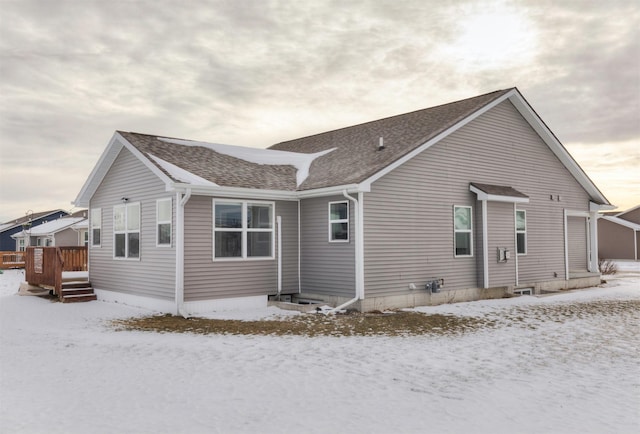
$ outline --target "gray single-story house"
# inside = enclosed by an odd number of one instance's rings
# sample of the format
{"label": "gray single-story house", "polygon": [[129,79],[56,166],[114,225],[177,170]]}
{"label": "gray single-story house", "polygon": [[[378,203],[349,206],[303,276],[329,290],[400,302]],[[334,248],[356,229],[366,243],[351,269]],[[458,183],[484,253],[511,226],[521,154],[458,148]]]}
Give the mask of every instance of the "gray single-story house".
{"label": "gray single-story house", "polygon": [[16,233],[11,236],[15,241],[16,245],[16,251],[24,251],[25,247],[32,246],[44,247],[61,246],[82,246],[88,244],[88,221],[86,217],[78,216],[66,216],[39,225]]}
{"label": "gray single-story house", "polygon": [[599,257],[603,259],[624,260],[634,260],[636,261],[640,259],[640,205],[625,211],[601,216],[598,221],[598,247]]}
{"label": "gray single-story house", "polygon": [[116,131],[76,199],[75,206],[90,207],[89,276],[99,298],[185,315],[232,308],[266,306],[269,298],[282,297],[305,301],[316,300],[338,307],[368,311],[503,296],[508,293],[534,293],[599,284],[596,213],[613,208],[515,87],[447,104],[284,142],[263,150]]}

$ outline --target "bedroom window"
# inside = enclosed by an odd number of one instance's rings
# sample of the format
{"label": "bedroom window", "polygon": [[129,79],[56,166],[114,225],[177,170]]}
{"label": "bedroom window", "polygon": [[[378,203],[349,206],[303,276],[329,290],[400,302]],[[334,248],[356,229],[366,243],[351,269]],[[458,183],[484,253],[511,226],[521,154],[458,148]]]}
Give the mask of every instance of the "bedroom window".
{"label": "bedroom window", "polygon": [[329,202],[329,242],[349,242],[349,205],[347,201],[341,201],[339,202]]}
{"label": "bedroom window", "polygon": [[454,206],[454,257],[465,257],[472,256],[472,207],[468,206]]}
{"label": "bedroom window", "polygon": [[517,255],[525,255],[527,252],[527,246],[526,223],[526,211],[522,210],[516,210],[516,239]]}
{"label": "bedroom window", "polygon": [[114,226],[114,258],[125,258],[136,259],[140,257],[140,203],[128,203],[126,204],[114,206],[113,210],[114,214],[113,222]]}
{"label": "bedroom window", "polygon": [[96,247],[101,245],[101,208],[92,208],[90,216],[91,220],[91,245]]}
{"label": "bedroom window", "polygon": [[273,259],[274,231],[274,204],[265,202],[225,201],[214,201],[214,259]]}
{"label": "bedroom window", "polygon": [[166,198],[164,199],[158,199],[156,202],[157,240],[157,246],[171,246],[172,222],[172,202],[171,198]]}

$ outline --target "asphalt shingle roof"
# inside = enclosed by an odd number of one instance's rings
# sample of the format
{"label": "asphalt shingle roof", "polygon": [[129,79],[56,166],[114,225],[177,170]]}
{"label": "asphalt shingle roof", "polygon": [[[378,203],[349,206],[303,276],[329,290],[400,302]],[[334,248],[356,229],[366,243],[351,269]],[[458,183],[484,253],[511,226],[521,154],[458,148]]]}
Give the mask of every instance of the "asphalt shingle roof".
{"label": "asphalt shingle roof", "polygon": [[[307,178],[298,186],[296,180],[296,168],[292,165],[258,164],[218,152],[205,146],[189,146],[168,142],[155,136],[119,131],[122,136],[168,176],[175,181],[180,182],[150,156],[155,156],[219,186],[292,191],[360,183],[511,90],[506,89],[455,102],[297,139],[276,144],[267,149],[305,154],[311,154],[336,148],[312,161]],[[377,149],[381,136],[384,142],[384,149]]]}

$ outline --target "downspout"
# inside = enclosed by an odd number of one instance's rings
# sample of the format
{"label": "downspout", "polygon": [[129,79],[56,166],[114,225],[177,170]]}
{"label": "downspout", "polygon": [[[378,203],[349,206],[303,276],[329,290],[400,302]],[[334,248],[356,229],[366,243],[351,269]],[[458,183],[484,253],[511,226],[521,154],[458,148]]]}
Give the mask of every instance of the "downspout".
{"label": "downspout", "polygon": [[281,216],[276,216],[277,236],[277,247],[278,251],[277,258],[277,299],[279,302],[281,298],[282,284],[282,245],[281,222]]}
{"label": "downspout", "polygon": [[297,214],[298,220],[297,225],[298,247],[298,271],[297,269],[298,275],[298,292],[300,295],[302,286],[301,283],[301,214],[300,216],[301,206],[300,199],[298,199],[297,208]]}
{"label": "downspout", "polygon": [[189,314],[184,311],[184,225],[184,209],[191,196],[191,189],[189,188],[183,197],[180,192],[176,194],[176,248],[176,285],[175,290],[176,314],[188,318]]}
{"label": "downspout", "polygon": [[597,212],[590,212],[591,215],[589,219],[590,245],[591,252],[590,253],[590,272],[599,272],[599,268],[598,243],[598,239],[597,222],[599,217]]}
{"label": "downspout", "polygon": [[356,237],[355,244],[355,297],[352,299],[328,311],[327,314],[333,314],[364,298],[364,279],[363,248],[364,244],[363,239],[363,224],[362,214],[363,196],[362,192],[358,192],[359,200],[349,195],[345,189],[343,192],[343,196],[352,202],[354,206],[354,222],[355,226],[354,231]]}
{"label": "downspout", "polygon": [[482,216],[483,238],[483,284],[485,289],[489,287],[489,274],[488,241],[488,233],[487,210],[487,200],[482,200]]}
{"label": "downspout", "polygon": [[564,220],[564,233],[565,267],[565,280],[569,281],[569,270],[568,247],[568,235],[567,210],[565,209],[563,210]]}
{"label": "downspout", "polygon": [[519,285],[519,280],[518,257],[518,251],[517,228],[517,207],[515,201],[514,203],[514,230],[515,250],[514,254],[515,258],[515,282],[516,286]]}

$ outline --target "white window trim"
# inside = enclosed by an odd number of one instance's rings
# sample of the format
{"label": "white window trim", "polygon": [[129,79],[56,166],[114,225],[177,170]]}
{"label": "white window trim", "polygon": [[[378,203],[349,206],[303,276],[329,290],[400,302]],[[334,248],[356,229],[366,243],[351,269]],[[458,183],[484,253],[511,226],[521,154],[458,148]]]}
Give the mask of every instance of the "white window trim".
{"label": "white window trim", "polygon": [[[131,203],[127,203],[116,205],[113,208],[112,216],[113,228],[113,249],[112,254],[114,260],[137,261],[140,261],[142,248],[142,239],[141,235],[142,229],[142,208],[140,202],[133,202]],[[139,210],[139,222],[137,231],[129,230],[128,227],[128,208],[133,206],[138,204]],[[138,257],[129,257],[129,250],[128,246],[129,242],[127,234],[132,233],[137,233],[139,234],[139,250]],[[125,234],[125,257],[119,257],[115,255],[116,246],[115,235],[118,234]],[[115,213],[117,208],[124,207],[125,209],[125,218],[124,225],[125,229],[116,231],[115,226]],[[101,240],[103,235],[101,232]]]}
{"label": "white window trim", "polygon": [[[473,257],[474,248],[473,231],[473,207],[465,205],[454,205],[453,208],[453,252],[455,258],[468,258]],[[455,226],[455,214],[456,208],[467,208],[471,211],[469,212],[470,218],[470,229],[462,229],[458,230]],[[470,254],[466,255],[458,255],[456,252],[456,233],[470,233]]]}
{"label": "white window trim", "polygon": [[[350,223],[349,219],[350,215],[350,211],[349,200],[343,201],[333,201],[328,203],[328,241],[331,243],[349,243],[350,239]],[[336,240],[332,239],[332,223],[347,223],[347,239],[343,240],[342,239]],[[346,219],[339,219],[331,220],[331,206],[335,204],[346,204],[347,210],[347,214]]]}
{"label": "white window trim", "polygon": [[[173,228],[172,219],[173,215],[172,198],[156,199],[156,247],[165,248],[169,248],[173,246]],[[170,228],[170,239],[169,243],[159,244],[159,235],[160,233],[159,228],[160,224],[169,224]],[[162,202],[169,202],[169,206],[170,210],[169,220],[160,220],[159,216],[160,204]]]}
{"label": "white window trim", "polygon": [[[275,242],[275,238],[276,226],[275,228],[276,213],[275,202],[271,201],[220,199],[214,199],[212,209],[212,247],[212,260],[216,262],[254,261],[270,260],[274,260],[276,247]],[[215,257],[215,236],[216,232],[241,232],[241,257]],[[216,204],[241,204],[242,210],[242,228],[215,228]],[[247,257],[247,232],[271,232],[271,256]],[[267,229],[262,228],[247,228],[247,212],[248,206],[253,204],[260,205],[270,205],[272,210],[271,221],[271,228]]]}
{"label": "white window trim", "polygon": [[[528,251],[528,244],[527,227],[527,223],[526,210],[516,210],[516,215],[514,216],[515,220],[516,246],[516,254],[519,256],[526,256]],[[518,230],[517,225],[517,213],[520,212],[524,213],[525,229],[523,230]],[[517,235],[521,233],[524,234],[524,253],[518,253],[518,250]]]}
{"label": "white window trim", "polygon": [[[90,221],[91,219],[89,230],[90,234],[89,239],[89,247],[101,247],[101,241],[103,237],[102,228],[102,208],[92,208],[90,212]],[[94,244],[94,240],[93,231],[95,229],[100,229],[100,241],[98,244]],[[94,221],[93,214],[94,210],[100,214],[100,225],[94,227]]]}

